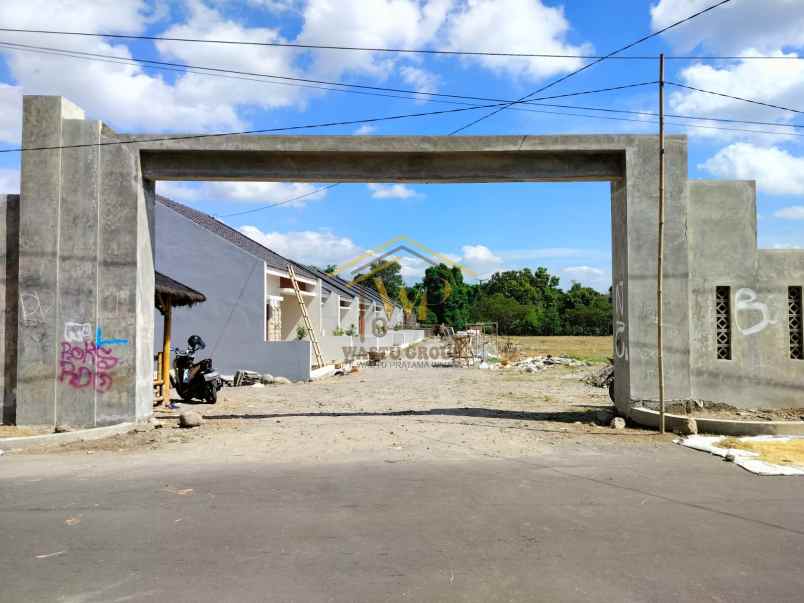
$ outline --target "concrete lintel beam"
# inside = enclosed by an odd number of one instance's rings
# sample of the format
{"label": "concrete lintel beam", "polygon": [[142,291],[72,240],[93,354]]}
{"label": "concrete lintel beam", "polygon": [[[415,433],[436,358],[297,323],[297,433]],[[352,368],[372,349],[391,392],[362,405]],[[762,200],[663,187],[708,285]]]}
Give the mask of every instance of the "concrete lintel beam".
{"label": "concrete lintel beam", "polygon": [[154,151],[142,150],[141,155],[144,176],[155,180],[212,180],[346,182],[501,182],[552,181],[605,181],[623,177],[625,169],[625,155],[623,151],[587,152],[535,151],[478,152],[339,152],[202,151],[188,150]]}

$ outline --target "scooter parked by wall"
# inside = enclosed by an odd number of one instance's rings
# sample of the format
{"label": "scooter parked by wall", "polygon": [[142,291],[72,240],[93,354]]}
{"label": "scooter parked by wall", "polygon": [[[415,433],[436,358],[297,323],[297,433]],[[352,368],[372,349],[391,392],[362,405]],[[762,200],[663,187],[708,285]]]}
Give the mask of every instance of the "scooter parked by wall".
{"label": "scooter parked by wall", "polygon": [[188,346],[186,350],[174,349],[174,375],[171,375],[171,383],[183,400],[188,401],[192,399],[202,400],[214,405],[217,401],[217,393],[221,388],[223,383],[217,371],[212,368],[212,358],[205,358],[196,363],[194,357],[196,352],[206,347],[204,342],[199,335],[193,335],[188,338]]}

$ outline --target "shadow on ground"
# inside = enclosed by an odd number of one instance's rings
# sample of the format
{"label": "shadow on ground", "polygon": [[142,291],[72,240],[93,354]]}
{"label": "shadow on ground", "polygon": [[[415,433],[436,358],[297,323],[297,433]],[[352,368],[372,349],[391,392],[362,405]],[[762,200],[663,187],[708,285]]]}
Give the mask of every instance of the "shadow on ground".
{"label": "shadow on ground", "polygon": [[[428,417],[439,416],[477,418],[539,422],[568,423],[596,423],[597,413],[601,410],[612,410],[607,408],[590,408],[582,410],[557,411],[553,412],[529,412],[482,408],[463,407],[461,408],[437,408],[425,410],[411,410],[376,412],[365,411],[349,412],[342,411],[236,414],[205,414],[203,418],[211,421],[220,420],[254,420],[300,418],[316,418],[329,417],[333,418],[352,417]],[[619,432],[591,432],[603,435],[612,435]],[[474,424],[474,425],[490,427],[491,425]],[[516,427],[520,429],[529,429],[526,427]],[[646,436],[654,432],[645,432]],[[628,435],[635,435],[631,431]],[[538,431],[551,431],[539,429]]]}

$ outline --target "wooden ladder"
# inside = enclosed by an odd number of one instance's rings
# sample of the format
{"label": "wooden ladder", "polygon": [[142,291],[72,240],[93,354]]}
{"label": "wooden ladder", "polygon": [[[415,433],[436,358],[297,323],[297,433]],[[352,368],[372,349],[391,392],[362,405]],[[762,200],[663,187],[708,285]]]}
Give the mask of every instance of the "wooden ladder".
{"label": "wooden ladder", "polygon": [[311,342],[314,355],[317,363],[315,366],[319,368],[325,366],[321,352],[317,334],[313,328],[307,308],[303,298],[293,265],[288,263],[288,274],[293,286],[300,308],[306,330]]}

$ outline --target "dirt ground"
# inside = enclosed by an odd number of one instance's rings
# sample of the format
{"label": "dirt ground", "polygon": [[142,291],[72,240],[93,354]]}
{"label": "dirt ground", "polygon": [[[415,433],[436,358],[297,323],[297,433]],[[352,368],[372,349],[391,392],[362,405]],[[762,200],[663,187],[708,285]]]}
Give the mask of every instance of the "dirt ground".
{"label": "dirt ground", "polygon": [[166,456],[166,463],[173,455],[196,454],[200,459],[249,456],[264,461],[321,463],[382,458],[391,463],[422,459],[464,459],[468,456],[526,457],[541,454],[567,445],[594,452],[604,447],[640,444],[656,445],[669,440],[640,429],[617,430],[595,423],[599,410],[612,409],[606,390],[583,384],[581,378],[596,367],[570,368],[556,365],[538,373],[524,373],[512,369],[364,367],[357,372],[309,383],[223,388],[216,405],[182,403],[180,408],[197,410],[205,417],[204,425],[195,429],[178,429],[176,414],[157,410],[160,427],[93,442],[79,442],[52,449],[28,449],[24,454],[51,452],[110,453],[150,450]]}
{"label": "dirt ground", "polygon": [[598,363],[606,363],[608,358],[613,355],[613,340],[611,336],[547,336],[543,337],[533,336],[518,336],[506,337],[502,336],[498,339],[502,342],[511,341],[519,351],[520,356],[566,356],[577,359]]}

